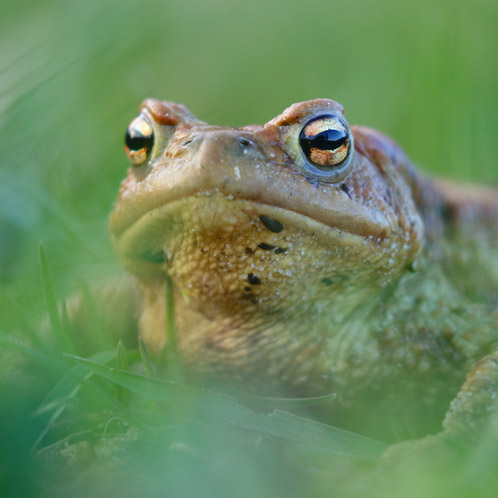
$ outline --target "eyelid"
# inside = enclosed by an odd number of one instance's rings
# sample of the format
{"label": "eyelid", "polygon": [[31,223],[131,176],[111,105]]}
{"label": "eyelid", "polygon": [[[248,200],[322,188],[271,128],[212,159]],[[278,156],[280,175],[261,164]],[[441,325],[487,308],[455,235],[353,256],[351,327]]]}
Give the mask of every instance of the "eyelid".
{"label": "eyelid", "polygon": [[347,134],[347,129],[343,122],[338,117],[334,116],[324,116],[322,117],[318,117],[310,121],[303,127],[303,131],[306,130],[310,132],[310,135],[315,135],[326,129],[345,130]]}

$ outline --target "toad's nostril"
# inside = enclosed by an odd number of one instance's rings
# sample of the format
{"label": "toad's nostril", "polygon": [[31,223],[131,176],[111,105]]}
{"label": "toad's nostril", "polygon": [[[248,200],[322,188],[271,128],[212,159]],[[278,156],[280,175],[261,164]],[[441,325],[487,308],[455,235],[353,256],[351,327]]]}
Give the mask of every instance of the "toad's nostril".
{"label": "toad's nostril", "polygon": [[253,145],[251,141],[247,139],[243,138],[239,138],[239,141],[240,145],[245,146],[243,147],[248,147]]}

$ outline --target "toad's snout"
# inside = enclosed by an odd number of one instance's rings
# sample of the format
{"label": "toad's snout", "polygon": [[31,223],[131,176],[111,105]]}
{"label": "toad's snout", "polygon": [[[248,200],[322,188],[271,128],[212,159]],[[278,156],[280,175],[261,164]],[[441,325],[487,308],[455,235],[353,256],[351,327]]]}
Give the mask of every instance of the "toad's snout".
{"label": "toad's snout", "polygon": [[189,166],[214,170],[225,169],[232,164],[249,167],[255,164],[266,162],[270,159],[264,152],[256,137],[250,132],[238,130],[231,130],[210,129],[201,131],[196,130],[188,134],[185,133],[180,129],[164,155],[175,158],[189,157]]}

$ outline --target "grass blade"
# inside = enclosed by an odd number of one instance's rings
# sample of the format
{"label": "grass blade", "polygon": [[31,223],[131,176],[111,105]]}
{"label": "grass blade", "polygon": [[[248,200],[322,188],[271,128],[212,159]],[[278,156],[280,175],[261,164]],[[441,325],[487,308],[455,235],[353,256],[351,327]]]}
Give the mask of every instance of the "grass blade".
{"label": "grass blade", "polygon": [[[66,375],[60,379],[47,395],[38,408],[34,413],[34,416],[39,416],[56,409],[52,412],[32,447],[32,451],[37,448],[64,411],[67,405],[74,401],[82,386],[93,374],[86,369],[78,365],[71,369],[71,375]],[[103,352],[95,355],[91,358],[98,362],[105,363],[112,360],[115,355],[111,352]]]}
{"label": "grass blade", "polygon": [[50,322],[52,330],[56,338],[57,344],[60,350],[68,352],[74,352],[74,348],[69,334],[69,330],[64,326],[60,318],[56,295],[50,270],[43,244],[41,242],[39,251],[40,261],[40,267],[42,283],[44,290],[45,299]]}
{"label": "grass blade", "polygon": [[274,409],[301,407],[312,406],[320,404],[328,403],[336,398],[336,394],[332,393],[322,396],[302,398],[290,398],[268,397],[263,397],[257,396],[251,393],[239,391],[234,391],[234,395],[243,403],[247,403],[251,407]]}
{"label": "grass blade", "polygon": [[163,351],[163,355],[168,375],[171,379],[182,383],[183,375],[181,361],[178,351],[177,330],[175,316],[174,287],[171,279],[167,274],[166,279],[165,305],[166,307],[166,343]]}
{"label": "grass blade", "polygon": [[[5,333],[0,332],[0,341],[21,351],[29,356],[38,363],[50,370],[58,372],[66,375],[79,383],[85,382],[85,378],[81,376],[79,372],[67,366],[64,362],[36,350],[17,341]],[[99,386],[91,382],[87,384],[95,396],[108,407],[121,414],[124,418],[128,420],[138,427],[143,427],[141,420]]]}
{"label": "grass blade", "polygon": [[341,452],[354,450],[354,454],[361,455],[367,459],[373,459],[377,458],[390,446],[385,443],[342,429],[325,424],[320,422],[314,421],[286,412],[276,410],[269,416],[280,423],[282,428],[290,434],[294,434],[296,438],[301,438],[305,444],[321,446],[324,444]]}
{"label": "grass blade", "polygon": [[174,399],[174,402],[184,401],[190,403],[196,400],[201,391],[172,382],[130,372],[119,370],[98,364],[88,359],[72,355],[65,355],[68,357],[86,367],[91,371],[115,383],[152,400],[169,403]]}
{"label": "grass blade", "polygon": [[196,389],[171,382],[110,368],[83,358],[67,355],[75,361],[86,366],[95,373],[130,390],[148,398],[161,402],[176,408],[180,405],[190,404],[191,415],[205,422],[210,419],[215,423],[235,425],[257,433],[282,438],[301,447],[305,446],[308,451],[317,451],[334,455],[339,454],[374,461],[389,446],[384,443],[328,425],[280,411],[275,411],[270,415],[253,411],[243,406],[235,399],[225,395]]}
{"label": "grass blade", "polygon": [[138,343],[140,355],[146,372],[148,376],[153,377],[155,372],[151,359],[144,341],[140,335],[138,337]]}
{"label": "grass blade", "polygon": [[[116,349],[116,358],[115,360],[116,368],[123,371],[129,371],[128,354],[124,345],[120,339]],[[129,391],[122,387],[124,386],[116,385],[116,397],[124,406],[128,405],[130,396],[129,395]]]}
{"label": "grass blade", "polygon": [[128,355],[128,354],[124,345],[122,341],[120,340],[119,339],[118,344],[116,350],[116,368],[120,370],[127,371],[129,370]]}
{"label": "grass blade", "polygon": [[30,357],[39,364],[51,371],[54,371],[58,373],[68,373],[69,368],[66,364],[57,358],[48,355],[18,341],[9,335],[3,332],[0,332],[0,342],[2,342],[6,345],[13,347]]}

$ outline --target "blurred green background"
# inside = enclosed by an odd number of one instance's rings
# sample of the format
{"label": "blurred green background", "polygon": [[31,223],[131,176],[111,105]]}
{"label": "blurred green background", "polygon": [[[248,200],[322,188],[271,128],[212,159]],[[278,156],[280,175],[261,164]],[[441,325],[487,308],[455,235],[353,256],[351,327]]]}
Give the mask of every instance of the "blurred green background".
{"label": "blurred green background", "polygon": [[[381,0],[306,1],[172,0],[119,1],[27,0],[3,5],[0,25],[0,330],[9,333],[37,320],[45,311],[38,265],[38,244],[43,241],[49,258],[59,299],[83,285],[120,271],[107,235],[107,217],[128,163],[123,150],[124,131],[144,98],[151,97],[184,103],[197,117],[214,124],[240,125],[266,122],[294,102],[319,97],[330,97],[343,103],[349,123],[372,126],[392,136],[426,172],[474,182],[498,184],[498,65],[495,58],[498,45],[498,3],[494,0],[413,1]],[[8,420],[30,413],[43,396],[44,379],[4,365],[4,372],[17,371],[15,382],[5,373],[1,381],[5,392],[2,412]],[[32,426],[12,430],[12,441],[20,443],[21,462]],[[252,496],[264,495],[265,489],[263,485]]]}

